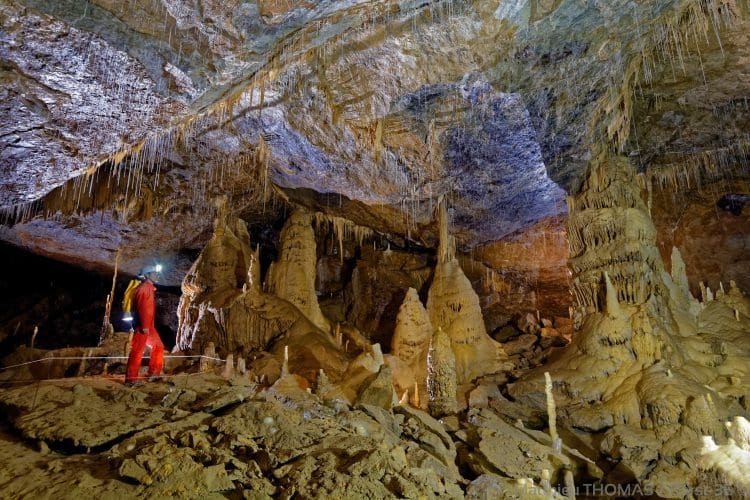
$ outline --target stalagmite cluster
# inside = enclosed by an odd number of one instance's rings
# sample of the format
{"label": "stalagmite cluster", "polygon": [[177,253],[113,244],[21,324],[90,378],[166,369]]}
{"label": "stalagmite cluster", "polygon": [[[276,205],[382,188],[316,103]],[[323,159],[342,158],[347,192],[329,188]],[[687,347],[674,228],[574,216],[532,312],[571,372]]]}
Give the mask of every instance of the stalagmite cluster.
{"label": "stalagmite cluster", "polygon": [[[227,223],[228,217],[220,210],[215,225],[214,235],[193,266],[183,282],[183,296],[179,307],[180,321],[177,344],[180,349],[201,352],[203,346],[213,343],[220,353],[244,353],[268,351],[281,358],[283,346],[292,350],[291,363],[296,371],[314,378],[319,369],[324,368],[335,378],[343,373],[347,363],[338,345],[328,331],[327,322],[320,311],[315,295],[314,282],[315,243],[309,216],[301,212],[292,215],[282,232],[282,250],[279,261],[271,267],[268,287],[284,296],[263,292],[260,283],[260,269],[258,253],[250,250],[249,236],[243,223],[236,218]],[[315,323],[315,319],[327,329],[322,329]]]}
{"label": "stalagmite cluster", "polygon": [[[734,311],[746,308],[749,301],[738,291],[722,293],[711,301],[707,292],[702,305],[695,300],[688,289],[684,264],[677,249],[672,252],[672,274],[667,273],[655,245],[655,232],[640,194],[633,170],[627,159],[603,154],[593,159],[588,180],[570,203],[571,266],[576,276],[573,286],[582,325],[570,345],[541,369],[536,369],[509,386],[509,393],[517,400],[544,408],[545,371],[561,382],[555,385],[559,419],[568,427],[605,435],[600,448],[604,456],[617,457],[628,467],[627,477],[642,484],[658,484],[666,476],[680,482],[696,474],[699,451],[695,444],[705,434],[723,439],[722,421],[746,412],[746,367],[750,357],[750,336],[750,323],[743,313],[737,322]],[[674,485],[669,481],[655,490],[666,494]]]}
{"label": "stalagmite cluster", "polygon": [[248,270],[258,267],[251,264],[258,259],[257,252],[252,252],[246,226],[240,219],[231,217],[226,213],[225,200],[221,199],[217,202],[218,213],[214,223],[214,230],[211,238],[183,280],[182,285],[182,295],[178,309],[179,325],[176,341],[177,347],[181,349],[194,348],[200,350],[209,342],[214,342],[219,349],[225,351],[230,349],[230,340],[226,331],[216,327],[221,318],[221,311],[240,291],[248,282]]}

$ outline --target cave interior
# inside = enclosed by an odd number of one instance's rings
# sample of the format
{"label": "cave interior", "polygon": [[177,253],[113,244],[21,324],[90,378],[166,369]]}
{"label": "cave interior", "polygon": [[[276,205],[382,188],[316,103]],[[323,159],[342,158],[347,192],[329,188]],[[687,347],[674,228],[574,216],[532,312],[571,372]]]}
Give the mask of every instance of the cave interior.
{"label": "cave interior", "polygon": [[[0,0],[0,261],[7,263],[0,277],[0,496],[10,498],[152,497],[209,498],[747,498],[750,491],[750,216],[750,6],[746,0]],[[126,368],[142,329],[126,321],[125,291],[158,263],[155,328],[165,347],[163,374],[147,378],[145,360],[134,385],[126,380]]]}

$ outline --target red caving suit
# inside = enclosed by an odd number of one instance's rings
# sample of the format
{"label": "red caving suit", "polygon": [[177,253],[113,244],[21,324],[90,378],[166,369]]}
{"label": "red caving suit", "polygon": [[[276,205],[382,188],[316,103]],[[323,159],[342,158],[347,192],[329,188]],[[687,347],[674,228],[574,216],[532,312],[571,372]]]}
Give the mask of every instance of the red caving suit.
{"label": "red caving suit", "polygon": [[[151,351],[149,363],[148,376],[160,375],[163,368],[164,346],[154,325],[156,305],[155,300],[156,286],[150,281],[146,279],[136,290],[134,300],[135,310],[137,314],[138,322],[132,341],[126,372],[126,381],[134,381],[139,378],[139,371],[144,350],[147,345],[151,347]],[[144,333],[144,329],[148,329],[148,334]]]}

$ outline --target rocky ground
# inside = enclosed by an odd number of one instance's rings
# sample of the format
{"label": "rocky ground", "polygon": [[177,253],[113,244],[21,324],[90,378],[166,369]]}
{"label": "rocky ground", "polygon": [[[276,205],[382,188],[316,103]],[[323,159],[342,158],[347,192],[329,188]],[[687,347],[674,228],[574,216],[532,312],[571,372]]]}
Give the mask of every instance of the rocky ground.
{"label": "rocky ground", "polygon": [[[401,498],[468,497],[473,498],[526,497],[519,480],[561,469],[597,471],[596,465],[572,450],[553,451],[548,435],[513,423],[524,411],[511,405],[479,404],[461,416],[438,421],[414,407],[369,404],[362,401],[352,407],[341,401],[323,399],[305,390],[289,390],[282,381],[265,390],[243,377],[227,380],[212,374],[183,374],[138,388],[124,387],[120,379],[106,376],[50,380],[3,389],[0,396],[6,418],[0,433],[0,455],[5,465],[0,473],[0,490],[10,497],[116,497],[131,496],[201,498],[301,498]],[[525,415],[526,422],[543,423],[541,415]]]}

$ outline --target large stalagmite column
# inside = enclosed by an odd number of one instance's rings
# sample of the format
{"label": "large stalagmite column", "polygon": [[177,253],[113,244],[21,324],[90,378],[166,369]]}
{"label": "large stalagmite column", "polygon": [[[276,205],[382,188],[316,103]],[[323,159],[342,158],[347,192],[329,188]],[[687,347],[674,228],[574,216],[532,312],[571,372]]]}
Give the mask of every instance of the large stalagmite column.
{"label": "large stalagmite column", "polygon": [[[569,237],[571,253],[570,265],[575,276],[572,288],[577,304],[580,327],[571,344],[543,368],[564,381],[560,386],[560,399],[578,407],[568,410],[569,422],[580,427],[598,430],[614,423],[649,426],[678,419],[689,394],[702,393],[701,385],[677,377],[681,367],[693,357],[695,361],[717,363],[718,359],[710,355],[712,348],[697,336],[695,311],[686,288],[686,281],[678,252],[673,255],[674,280],[666,272],[656,245],[656,231],[640,192],[635,170],[627,158],[602,152],[591,160],[588,178],[579,193],[569,198]],[[543,388],[542,369],[531,372],[509,388],[510,395],[520,399],[533,399]],[[702,372],[691,371],[688,379]],[[670,394],[669,398],[662,397],[665,390]]]}
{"label": "large stalagmite column", "polygon": [[500,344],[496,342],[487,334],[478,297],[455,257],[455,241],[448,233],[447,211],[444,200],[439,204],[440,243],[438,261],[428,296],[427,309],[433,328],[441,328],[450,338],[456,361],[456,370],[459,384],[468,383],[480,376],[505,369],[507,357]]}
{"label": "large stalagmite column", "polygon": [[568,236],[570,244],[570,265],[575,276],[572,288],[581,315],[604,310],[605,289],[604,272],[606,271],[616,291],[618,301],[635,305],[644,303],[653,295],[662,295],[664,291],[661,275],[664,269],[656,243],[656,230],[647,208],[640,195],[634,169],[626,158],[617,156],[610,157],[603,153],[591,162],[589,176],[580,193],[568,199],[569,216],[568,223]]}
{"label": "large stalagmite column", "polygon": [[318,303],[315,287],[317,255],[315,237],[312,227],[312,217],[306,210],[296,209],[286,222],[281,232],[281,249],[278,261],[272,264],[269,270],[266,285],[267,291],[295,305],[309,319],[317,326],[327,332],[331,329],[328,320],[323,316]]}

